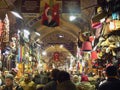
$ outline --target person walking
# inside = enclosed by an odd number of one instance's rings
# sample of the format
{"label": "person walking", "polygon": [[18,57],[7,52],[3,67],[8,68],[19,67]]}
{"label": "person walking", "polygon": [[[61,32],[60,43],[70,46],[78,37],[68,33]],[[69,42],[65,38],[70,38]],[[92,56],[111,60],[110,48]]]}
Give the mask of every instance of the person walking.
{"label": "person walking", "polygon": [[25,73],[24,76],[24,80],[20,82],[20,86],[25,90],[36,90],[36,85],[31,79],[31,75],[29,73]]}
{"label": "person walking", "polygon": [[57,82],[58,82],[57,90],[77,90],[76,85],[75,87],[75,83],[74,85],[73,83],[70,79],[70,74],[68,72],[64,71],[60,71],[58,74],[58,78]]}
{"label": "person walking", "polygon": [[57,69],[53,69],[51,73],[51,78],[52,80],[48,83],[47,83],[43,89],[44,90],[56,90],[57,86],[57,75],[59,72],[59,70]]}
{"label": "person walking", "polygon": [[106,68],[106,72],[107,80],[106,80],[101,84],[99,85],[98,90],[120,90],[120,81],[117,76],[117,68],[114,66],[109,66]]}
{"label": "person walking", "polygon": [[7,74],[5,77],[5,84],[0,87],[0,90],[23,90],[23,88],[18,85],[14,85],[14,78],[12,74]]}

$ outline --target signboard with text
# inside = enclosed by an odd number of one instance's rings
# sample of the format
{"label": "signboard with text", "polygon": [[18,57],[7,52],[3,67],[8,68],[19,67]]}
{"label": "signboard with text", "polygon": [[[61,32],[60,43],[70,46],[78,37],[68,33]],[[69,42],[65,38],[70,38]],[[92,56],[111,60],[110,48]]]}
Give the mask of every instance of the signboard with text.
{"label": "signboard with text", "polygon": [[21,5],[22,3],[21,8],[21,12],[24,13],[39,13],[40,11],[40,0],[22,0],[22,1]]}

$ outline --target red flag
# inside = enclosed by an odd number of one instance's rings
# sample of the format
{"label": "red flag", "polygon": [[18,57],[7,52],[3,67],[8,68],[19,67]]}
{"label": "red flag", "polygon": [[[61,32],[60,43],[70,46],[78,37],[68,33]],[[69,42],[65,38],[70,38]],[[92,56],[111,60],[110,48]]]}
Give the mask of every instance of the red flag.
{"label": "red flag", "polygon": [[57,26],[59,25],[59,4],[55,4],[53,7],[53,14],[52,12],[53,21],[57,22],[55,24],[55,26]]}
{"label": "red flag", "polygon": [[51,9],[50,7],[46,2],[45,6],[44,11],[42,18],[42,22],[44,26],[45,25],[49,27],[54,27],[59,25],[59,4],[54,5]]}
{"label": "red flag", "polygon": [[59,52],[54,52],[54,61],[59,61]]}
{"label": "red flag", "polygon": [[42,23],[45,24],[46,19],[48,21],[47,13],[50,8],[48,4],[46,2],[45,4],[44,11],[42,17]]}

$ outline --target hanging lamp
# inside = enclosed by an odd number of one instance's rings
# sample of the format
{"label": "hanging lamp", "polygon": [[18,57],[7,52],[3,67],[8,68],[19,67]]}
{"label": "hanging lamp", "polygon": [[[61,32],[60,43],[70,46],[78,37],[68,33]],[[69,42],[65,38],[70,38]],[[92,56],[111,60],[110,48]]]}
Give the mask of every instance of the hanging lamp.
{"label": "hanging lamp", "polygon": [[98,59],[98,56],[96,51],[92,51],[91,54],[91,59],[94,60]]}
{"label": "hanging lamp", "polygon": [[92,49],[92,45],[90,41],[86,41],[84,42],[83,42],[82,46],[82,50],[85,51],[91,51]]}

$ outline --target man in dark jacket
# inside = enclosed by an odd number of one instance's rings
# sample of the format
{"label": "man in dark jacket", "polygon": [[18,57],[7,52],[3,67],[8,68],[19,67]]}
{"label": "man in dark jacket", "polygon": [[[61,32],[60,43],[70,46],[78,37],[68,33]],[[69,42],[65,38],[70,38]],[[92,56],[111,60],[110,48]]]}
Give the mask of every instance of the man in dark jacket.
{"label": "man in dark jacket", "polygon": [[102,83],[99,87],[98,90],[120,90],[120,81],[117,77],[117,68],[114,66],[110,66],[106,68],[106,72],[107,80]]}
{"label": "man in dark jacket", "polygon": [[64,71],[60,71],[58,74],[58,83],[57,90],[77,90],[76,86],[74,85],[70,79],[70,76],[68,72]]}
{"label": "man in dark jacket", "polygon": [[57,76],[59,72],[59,70],[57,69],[53,69],[51,73],[51,78],[52,80],[48,83],[46,85],[43,89],[44,90],[56,90],[57,86]]}

